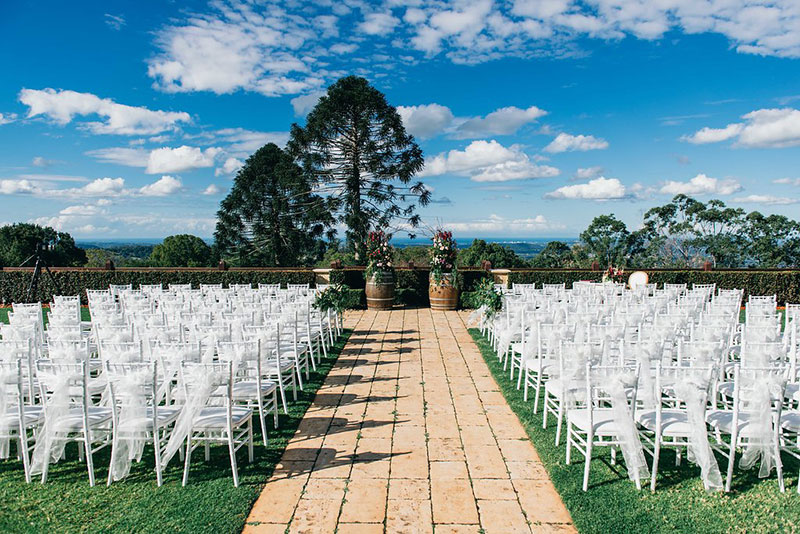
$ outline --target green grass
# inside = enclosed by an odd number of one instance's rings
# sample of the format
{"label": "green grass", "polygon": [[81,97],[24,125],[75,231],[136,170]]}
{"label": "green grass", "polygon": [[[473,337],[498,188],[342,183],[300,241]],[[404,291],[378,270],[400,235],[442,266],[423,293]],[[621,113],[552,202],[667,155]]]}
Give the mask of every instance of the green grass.
{"label": "green grass", "polygon": [[[181,487],[182,464],[176,455],[164,473],[164,485],[159,488],[156,483],[152,448],[146,448],[142,463],[134,465],[128,479],[105,487],[109,457],[108,447],[95,455],[95,474],[99,485],[93,488],[89,486],[85,464],[77,462],[76,444],[67,446],[68,460],[52,465],[47,485],[25,483],[21,463],[15,460],[0,461],[0,533],[98,532],[152,533],[171,532],[216,533],[239,533],[242,528],[251,507],[281,456],[283,451],[350,334],[348,330],[314,373],[295,402],[291,402],[288,416],[281,412],[279,430],[269,429],[270,446],[266,449],[260,442],[260,425],[255,417],[255,462],[247,463],[246,447],[238,453],[240,488],[233,487],[227,446],[212,446],[211,462],[204,463],[202,449],[193,454],[189,485]],[[267,421],[271,428],[271,415]]]}
{"label": "green grass", "polygon": [[[11,308],[0,308],[0,323],[8,324],[8,314],[12,311]],[[88,307],[81,307],[81,319],[84,321],[90,321],[90,315]],[[44,320],[45,326],[47,323],[47,308],[45,308]]]}
{"label": "green grass", "polygon": [[[784,467],[787,493],[780,493],[776,476],[765,479],[757,478],[757,470],[741,471],[737,466],[734,472],[732,492],[728,494],[704,492],[698,468],[684,459],[680,468],[674,466],[674,453],[662,448],[656,494],[648,490],[637,491],[622,465],[611,466],[608,448],[593,453],[589,492],[582,492],[583,458],[579,453],[573,453],[573,465],[566,465],[564,440],[557,449],[554,444],[555,422],[550,418],[548,430],[542,429],[541,409],[538,415],[533,414],[533,401],[524,402],[522,390],[516,390],[491,347],[477,329],[470,329],[471,333],[510,406],[525,428],[580,532],[589,533],[709,532],[800,532],[800,497],[796,491],[799,463],[784,457]],[[728,463],[718,456],[720,468],[724,472]]]}

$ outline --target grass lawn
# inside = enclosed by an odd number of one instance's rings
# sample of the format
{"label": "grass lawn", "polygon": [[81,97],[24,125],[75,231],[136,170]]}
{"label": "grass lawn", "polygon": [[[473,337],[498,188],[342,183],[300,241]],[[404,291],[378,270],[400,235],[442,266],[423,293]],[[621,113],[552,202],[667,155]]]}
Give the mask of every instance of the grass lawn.
{"label": "grass lawn", "polygon": [[[703,488],[698,468],[684,459],[680,468],[674,465],[675,455],[668,449],[662,449],[656,494],[647,489],[638,492],[622,466],[611,466],[607,447],[593,454],[589,492],[582,492],[583,458],[578,452],[573,455],[573,465],[566,465],[564,440],[557,449],[554,444],[555,422],[550,420],[548,429],[542,429],[541,404],[539,414],[533,415],[533,401],[524,402],[522,390],[516,390],[491,347],[477,329],[470,329],[471,333],[509,404],[521,421],[580,532],[587,533],[712,532],[800,532],[800,497],[796,491],[799,463],[784,457],[784,467],[787,493],[779,493],[777,478],[758,479],[756,469],[749,471],[734,470],[732,493],[706,493]],[[727,463],[718,457],[720,468],[724,475]]]}
{"label": "grass lawn", "polygon": [[249,465],[245,448],[238,453],[240,488],[233,487],[227,445],[212,446],[211,462],[204,462],[202,448],[193,454],[189,485],[181,487],[182,464],[176,455],[164,473],[164,484],[160,489],[156,484],[152,448],[146,448],[142,463],[134,465],[128,479],[105,487],[110,449],[106,448],[95,455],[95,469],[98,485],[91,489],[85,465],[77,461],[76,444],[70,444],[67,450],[68,460],[52,465],[47,484],[25,484],[21,463],[15,460],[0,461],[0,533],[73,532],[133,532],[142,533],[181,532],[204,533],[240,533],[251,507],[281,456],[284,449],[351,332],[347,332],[305,384],[305,391],[299,393],[298,401],[291,403],[289,415],[280,414],[280,429],[269,431],[270,445],[266,448],[259,442],[261,435],[258,420],[254,417],[255,439],[255,462]]}

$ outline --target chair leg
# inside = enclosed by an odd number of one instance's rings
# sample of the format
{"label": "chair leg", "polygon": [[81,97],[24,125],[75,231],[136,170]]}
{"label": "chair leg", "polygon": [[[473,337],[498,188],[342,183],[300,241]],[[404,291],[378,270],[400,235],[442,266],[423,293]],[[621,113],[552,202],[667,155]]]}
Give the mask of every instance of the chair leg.
{"label": "chair leg", "polygon": [[[236,459],[235,445],[233,439],[233,433],[232,429],[228,429],[228,443],[231,465],[233,474],[234,486],[238,488],[239,482],[238,473],[238,469]],[[251,426],[253,421],[250,421]]]}
{"label": "chair leg", "polygon": [[155,457],[155,465],[157,477],[157,484],[159,488],[163,482],[162,472],[161,459],[160,441],[157,427],[153,432]]}
{"label": "chair leg", "polygon": [[567,425],[567,429],[566,458],[566,464],[570,466],[571,460],[571,454],[572,442],[569,422]]}
{"label": "chair leg", "polygon": [[651,477],[651,482],[650,486],[651,492],[655,492],[659,458],[660,458],[661,439],[662,437],[658,432],[655,437],[653,460],[652,470]]}
{"label": "chair leg", "polygon": [[[278,410],[278,404],[277,391],[273,391],[273,402],[274,424],[274,428],[278,428],[279,419]],[[281,391],[282,393],[282,388]]]}
{"label": "chair leg", "polygon": [[[268,447],[267,427],[266,427],[264,410],[263,403],[259,408],[259,416],[261,428],[263,436],[264,446]],[[252,424],[249,432],[252,434]]]}
{"label": "chair leg", "polygon": [[556,446],[559,446],[560,442],[560,437],[562,429],[564,416],[563,411],[563,405],[559,400],[558,411],[556,415],[557,419],[557,425],[555,443]]}
{"label": "chair leg", "polygon": [[28,446],[27,441],[27,432],[22,426],[18,444],[18,445],[22,459],[26,483],[31,483],[30,462]]}
{"label": "chair leg", "polygon": [[204,459],[206,462],[210,461],[210,441],[207,439],[211,436],[210,435],[207,431],[205,434],[206,441],[205,439],[204,444]]}
{"label": "chair leg", "polygon": [[[249,463],[253,463],[254,459],[254,441],[252,419],[248,427],[248,459]],[[266,437],[265,439],[265,445],[266,443]]]}
{"label": "chair leg", "polygon": [[191,441],[192,431],[190,430],[187,436],[185,457],[184,462],[184,471],[182,481],[182,486],[186,486],[188,482],[189,474],[189,470],[192,450],[191,449]]}
{"label": "chair leg", "polygon": [[118,446],[118,436],[116,432],[112,435],[112,441],[110,457],[108,474],[107,479],[107,486],[110,486],[112,484],[112,480],[113,462],[115,457],[115,453]]}
{"label": "chair leg", "polygon": [[539,400],[540,396],[541,378],[541,372],[537,373],[536,384],[534,390],[535,397],[534,402],[534,414],[538,413]]}
{"label": "chair leg", "polygon": [[726,476],[725,488],[725,492],[730,492],[735,459],[736,439],[737,436],[731,436],[731,443],[729,449],[729,459]]}
{"label": "chair leg", "polygon": [[589,432],[586,439],[585,461],[583,483],[582,488],[585,493],[588,489],[589,478],[591,457],[592,453],[593,441],[593,433]]}
{"label": "chair leg", "polygon": [[519,390],[521,386],[523,375],[522,371],[523,367],[528,367],[521,361],[520,360],[519,372],[517,382],[517,387],[516,385],[517,390]]}
{"label": "chair leg", "polygon": [[84,433],[84,444],[86,456],[87,469],[89,474],[90,485],[92,488],[95,484],[94,468],[93,461],[93,457],[91,447],[91,435],[88,431]]}
{"label": "chair leg", "polygon": [[524,392],[523,399],[526,403],[528,400],[528,394],[530,375],[526,365],[525,373],[525,377]]}

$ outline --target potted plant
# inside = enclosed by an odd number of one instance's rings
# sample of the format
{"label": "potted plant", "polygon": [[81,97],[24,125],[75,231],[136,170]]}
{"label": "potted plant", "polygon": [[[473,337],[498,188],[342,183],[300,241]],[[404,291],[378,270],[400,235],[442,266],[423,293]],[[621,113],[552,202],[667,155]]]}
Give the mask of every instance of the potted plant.
{"label": "potted plant", "polygon": [[365,271],[366,285],[365,290],[368,309],[391,309],[394,303],[395,291],[395,280],[393,262],[393,248],[389,243],[389,236],[382,231],[370,232],[366,241],[366,253],[367,265]]}
{"label": "potted plant", "polygon": [[457,247],[451,232],[443,230],[437,230],[432,239],[433,243],[430,252],[429,300],[431,309],[442,310],[455,310],[458,304],[457,269],[456,265],[457,253]]}

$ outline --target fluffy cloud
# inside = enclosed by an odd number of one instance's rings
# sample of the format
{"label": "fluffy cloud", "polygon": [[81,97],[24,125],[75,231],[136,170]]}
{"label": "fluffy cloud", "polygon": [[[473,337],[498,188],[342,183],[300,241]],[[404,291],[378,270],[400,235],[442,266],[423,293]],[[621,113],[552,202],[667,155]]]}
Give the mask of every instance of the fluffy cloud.
{"label": "fluffy cloud", "polygon": [[215,184],[210,184],[203,192],[202,194],[205,195],[209,196],[218,195],[221,191],[219,187]]}
{"label": "fluffy cloud", "polygon": [[624,199],[629,196],[629,193],[624,185],[616,178],[606,178],[601,176],[586,183],[563,186],[545,195],[545,198],[556,199],[586,199],[600,201]]}
{"label": "fluffy cloud", "polygon": [[734,202],[745,203],[753,203],[767,205],[782,205],[795,204],[800,202],[799,198],[780,197],[768,195],[753,194],[732,199]]}
{"label": "fluffy cloud", "polygon": [[730,195],[742,189],[741,185],[736,180],[728,179],[719,179],[708,176],[704,174],[699,174],[687,182],[673,181],[668,181],[664,183],[660,189],[660,193],[664,194],[675,195],[681,194],[688,195]]}
{"label": "fluffy cloud", "polygon": [[589,135],[573,135],[565,133],[560,133],[551,143],[546,146],[544,150],[550,153],[560,153],[570,151],[578,151],[599,150],[608,148],[609,144],[606,140]]}
{"label": "fluffy cloud", "polygon": [[6,195],[25,194],[32,194],[37,193],[41,190],[38,184],[30,180],[24,179],[19,180],[9,179],[2,179],[0,182],[0,194]]}
{"label": "fluffy cloud", "polygon": [[0,113],[0,125],[8,124],[15,121],[17,117],[16,114],[11,113],[13,114],[5,113],[7,114]]}
{"label": "fluffy cloud", "polygon": [[171,173],[211,167],[214,165],[215,158],[221,151],[222,149],[214,147],[203,150],[197,147],[184,146],[174,148],[164,147],[151,151],[148,157],[145,173],[150,174]]}
{"label": "fluffy cloud", "polygon": [[454,119],[454,115],[448,107],[433,103],[433,104],[414,106],[398,106],[397,110],[401,117],[404,125],[407,131],[417,137],[424,139],[430,138],[440,134],[451,125]]}
{"label": "fluffy cloud", "polygon": [[785,185],[789,185],[800,186],[800,178],[783,178],[779,179],[773,180],[773,183],[778,184]]}
{"label": "fluffy cloud", "polygon": [[230,175],[236,173],[244,164],[244,162],[236,158],[227,158],[222,167],[215,169],[215,176]]}
{"label": "fluffy cloud", "polygon": [[168,196],[180,191],[183,187],[181,180],[172,176],[164,175],[158,180],[139,189],[139,193],[143,196],[158,197]]}
{"label": "fluffy cloud", "polygon": [[761,109],[743,115],[744,122],[730,124],[723,128],[716,128],[705,127],[691,135],[684,136],[682,140],[695,144],[701,144],[712,143],[735,139],[734,145],[749,148],[780,148],[796,146],[800,145],[800,110],[789,108]]}
{"label": "fluffy cloud", "polygon": [[495,135],[509,135],[514,133],[522,126],[547,114],[547,112],[535,106],[523,109],[512,106],[499,109],[483,117],[477,117],[469,119],[458,126],[453,134],[457,138],[474,138]]}
{"label": "fluffy cloud", "polygon": [[483,234],[501,234],[505,235],[526,232],[537,232],[549,230],[559,230],[564,228],[563,225],[552,223],[546,219],[543,215],[538,215],[529,218],[509,219],[492,213],[488,218],[464,222],[448,222],[445,226],[453,231],[463,233],[475,232]]}
{"label": "fluffy cloud", "polygon": [[295,115],[299,117],[305,117],[316,105],[320,97],[326,94],[325,91],[315,91],[310,93],[293,98],[290,102],[293,108]]}
{"label": "fluffy cloud", "polygon": [[516,147],[508,148],[494,140],[489,141],[479,140],[471,143],[463,150],[452,150],[446,153],[442,153],[427,161],[421,176],[433,176],[445,174],[455,174],[470,177],[473,181],[490,182],[549,177],[558,175],[560,171],[556,168],[543,165],[537,165],[530,161],[529,157]]}
{"label": "fluffy cloud", "polygon": [[66,125],[78,116],[96,115],[106,120],[102,122],[83,122],[80,126],[96,134],[139,135],[149,135],[177,129],[179,124],[192,122],[188,113],[178,112],[155,111],[150,109],[119,104],[110,99],[103,99],[93,94],[47,88],[43,90],[23,89],[19,95],[19,100],[29,108],[28,117],[47,116],[60,125]]}
{"label": "fluffy cloud", "polygon": [[73,194],[78,195],[83,194],[87,196],[114,196],[123,194],[125,182],[123,178],[101,178],[92,181],[81,188],[66,190]]}
{"label": "fluffy cloud", "polygon": [[155,41],[156,53],[148,62],[148,73],[157,88],[170,92],[212,91],[219,94],[245,90],[270,96],[305,94],[317,90],[349,69],[339,55],[353,52],[359,44],[338,29],[348,27],[357,39],[369,38],[372,46],[390,61],[372,61],[360,73],[364,75],[395,75],[400,64],[441,56],[455,63],[480,63],[506,57],[568,57],[582,54],[582,46],[586,39],[620,40],[628,36],[645,40],[662,39],[671,32],[722,34],[739,53],[800,58],[800,13],[795,0],[582,0],[516,0],[505,2],[486,0],[400,3],[394,0],[385,3],[297,2],[260,3],[244,2],[212,2],[205,13],[195,10],[157,31]]}

